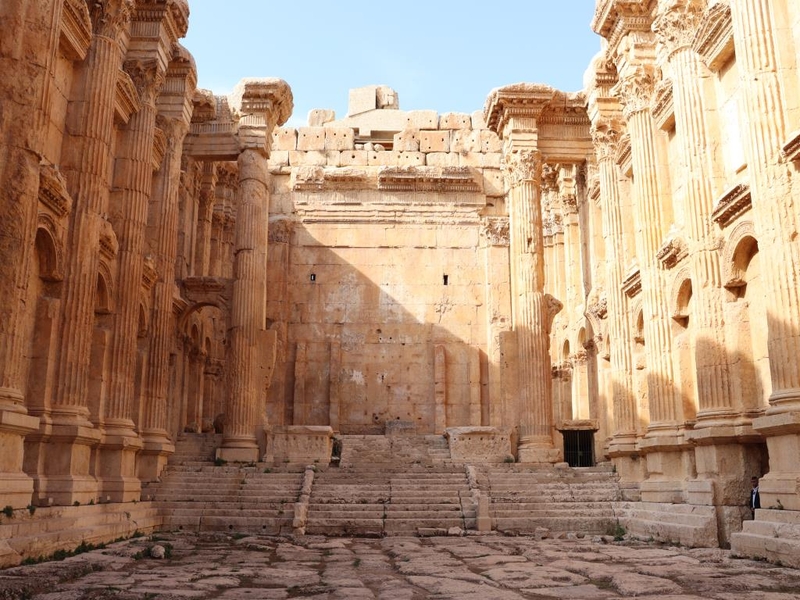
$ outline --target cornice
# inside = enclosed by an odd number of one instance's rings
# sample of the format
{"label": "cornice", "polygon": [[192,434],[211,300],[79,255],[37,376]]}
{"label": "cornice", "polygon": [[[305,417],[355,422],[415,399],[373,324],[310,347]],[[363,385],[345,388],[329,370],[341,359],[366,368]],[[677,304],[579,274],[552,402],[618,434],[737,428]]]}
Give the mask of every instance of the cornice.
{"label": "cornice", "polygon": [[630,298],[634,297],[640,293],[642,288],[640,268],[637,267],[627,275],[621,284],[621,288],[624,294]]}
{"label": "cornice", "polygon": [[681,262],[684,258],[688,256],[688,249],[685,240],[679,235],[672,235],[665,241],[656,253],[656,257],[665,269],[671,269]]}
{"label": "cornice", "polygon": [[740,216],[749,211],[752,207],[752,201],[749,183],[739,183],[728,189],[717,201],[711,216],[713,221],[717,223],[723,229]]}
{"label": "cornice", "polygon": [[615,162],[619,167],[621,171],[624,175],[629,176],[632,172],[632,150],[630,134],[626,133],[620,137],[614,158]]}
{"label": "cornice", "polygon": [[712,72],[718,71],[721,66],[725,64],[734,52],[733,25],[730,6],[726,1],[715,4],[707,9],[701,20],[696,32],[692,45],[693,50],[699,55],[701,59]]}
{"label": "cornice", "polygon": [[86,58],[92,37],[92,24],[89,11],[85,2],[81,0],[66,0],[62,11],[60,45],[67,57],[74,61],[81,61]]}
{"label": "cornice", "polygon": [[656,86],[651,104],[651,112],[654,120],[658,128],[663,131],[668,131],[674,127],[675,120],[673,94],[673,84],[671,79],[664,79]]}
{"label": "cornice", "polygon": [[116,85],[115,108],[115,115],[122,123],[127,124],[132,114],[136,112],[140,109],[140,104],[139,95],[130,75],[122,69],[119,68]]}
{"label": "cornice", "polygon": [[65,180],[59,171],[51,165],[41,164],[39,174],[39,191],[38,196],[40,201],[59,219],[64,217],[70,212],[72,203],[71,198],[68,193]]}
{"label": "cornice", "polygon": [[556,93],[555,89],[544,84],[518,83],[495,89],[488,96],[484,106],[484,119],[488,129],[492,130],[502,139],[506,123],[512,118],[519,118],[538,119],[546,107],[553,99]]}
{"label": "cornice", "polygon": [[800,129],[791,133],[788,141],[782,146],[782,152],[785,158],[789,161],[796,161],[800,159]]}

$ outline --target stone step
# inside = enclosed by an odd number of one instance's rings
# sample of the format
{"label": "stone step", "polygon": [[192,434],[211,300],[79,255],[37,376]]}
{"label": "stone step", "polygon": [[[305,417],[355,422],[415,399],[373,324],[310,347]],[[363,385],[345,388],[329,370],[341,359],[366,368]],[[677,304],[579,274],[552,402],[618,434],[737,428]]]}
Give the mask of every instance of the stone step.
{"label": "stone step", "polygon": [[612,517],[560,517],[549,516],[540,518],[527,517],[511,518],[493,518],[492,521],[497,531],[514,531],[524,533],[532,533],[541,528],[557,532],[581,532],[594,535],[608,533],[616,524],[616,519]]}

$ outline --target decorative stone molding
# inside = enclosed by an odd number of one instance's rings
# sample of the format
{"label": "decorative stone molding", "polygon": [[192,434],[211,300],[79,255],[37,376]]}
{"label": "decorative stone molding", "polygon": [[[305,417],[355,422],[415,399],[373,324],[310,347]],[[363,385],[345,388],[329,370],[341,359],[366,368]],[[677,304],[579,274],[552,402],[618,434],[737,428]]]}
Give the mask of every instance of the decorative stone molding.
{"label": "decorative stone molding", "polygon": [[65,0],[63,7],[61,21],[60,46],[65,55],[73,61],[83,61],[86,57],[91,43],[92,33],[92,23],[86,2],[82,0]]}
{"label": "decorative stone molding", "polygon": [[151,166],[154,173],[160,170],[162,162],[166,152],[167,144],[167,139],[163,130],[157,127],[154,129],[153,146],[151,156]]}
{"label": "decorative stone molding", "polygon": [[619,97],[623,108],[623,113],[626,119],[630,119],[632,115],[649,109],[652,101],[656,80],[653,66],[649,65],[640,65],[631,70],[624,78],[620,79],[618,86]]}
{"label": "decorative stone molding", "polygon": [[619,140],[614,158],[615,162],[619,167],[622,174],[629,177],[632,173],[633,166],[632,157],[632,152],[631,139],[629,134],[625,134]]}
{"label": "decorative stone molding", "polygon": [[558,313],[563,309],[563,304],[556,298],[550,294],[545,293],[544,296],[544,314],[543,314],[545,330],[548,334],[551,332],[553,321]]}
{"label": "decorative stone molding", "polygon": [[733,25],[730,6],[727,0],[716,3],[709,7],[705,13],[697,29],[692,46],[694,50],[710,71],[715,72],[730,59],[734,52]]}
{"label": "decorative stone molding", "polygon": [[232,294],[232,281],[227,279],[215,277],[188,277],[181,280],[182,295],[185,299],[197,306],[213,305],[219,307],[229,306]]}
{"label": "decorative stone molding", "polygon": [[510,245],[510,236],[509,221],[508,217],[486,217],[481,220],[481,229],[480,233],[482,238],[485,239],[490,246],[507,247]]}
{"label": "decorative stone molding", "polygon": [[129,22],[135,6],[134,0],[106,0],[102,2],[91,2],[89,10],[94,35],[110,38],[115,40],[124,28]]}
{"label": "decorative stone molding", "polygon": [[702,16],[702,3],[698,0],[673,0],[657,15],[653,23],[652,28],[658,40],[667,50],[671,54],[692,44],[697,28]]}
{"label": "decorative stone molding", "polygon": [[656,86],[651,107],[651,111],[654,120],[658,128],[663,131],[668,131],[674,127],[675,121],[673,95],[673,84],[671,79],[664,79]]}
{"label": "decorative stone molding", "polygon": [[727,190],[717,201],[711,216],[713,221],[717,223],[721,228],[725,228],[732,222],[742,215],[748,212],[752,207],[752,201],[749,184],[747,183],[739,183]]}
{"label": "decorative stone molding", "polygon": [[598,161],[614,158],[618,148],[621,136],[622,125],[614,121],[599,121],[592,127],[590,132]]}
{"label": "decorative stone molding", "polygon": [[675,274],[670,287],[669,304],[671,318],[675,320],[687,319],[690,315],[689,303],[691,296],[692,285],[690,268],[687,264]]}
{"label": "decorative stone molding", "polygon": [[270,221],[268,231],[268,241],[270,244],[277,243],[281,243],[288,244],[291,240],[294,229],[294,222],[287,219],[280,219],[278,220]]}
{"label": "decorative stone molding", "polygon": [[381,170],[378,176],[378,189],[386,191],[411,191],[456,192],[475,193],[481,191],[481,186],[475,181],[469,167],[421,168],[417,167],[403,168],[388,167]]}
{"label": "decorative stone molding", "polygon": [[[39,213],[37,221],[37,250],[41,251],[39,257],[40,261],[39,268],[39,275],[43,280],[50,281],[62,281],[64,277],[64,251],[58,225],[51,214]],[[44,241],[47,247],[41,249],[39,235],[45,235]]]}
{"label": "decorative stone molding", "polygon": [[541,84],[519,83],[492,90],[488,97],[484,106],[484,120],[488,128],[503,138],[506,126],[511,119],[524,119],[532,129],[536,129],[536,121],[544,109],[552,100],[556,91],[552,87]]}
{"label": "decorative stone molding", "polygon": [[217,115],[217,105],[216,98],[211,90],[199,89],[194,92],[192,100],[193,108],[192,116],[191,120],[192,124],[197,123],[203,123],[214,120]]}
{"label": "decorative stone molding", "polygon": [[542,158],[541,153],[537,150],[520,150],[506,155],[502,169],[510,188],[520,186],[523,182],[533,182],[540,184],[542,176]]}
{"label": "decorative stone molding", "polygon": [[116,234],[109,221],[103,221],[101,226],[100,241],[100,251],[101,255],[110,261],[113,261],[117,255],[119,249],[119,245],[117,239]]}
{"label": "decorative stone molding", "polygon": [[630,298],[637,296],[641,291],[641,274],[640,270],[637,266],[635,270],[629,273],[622,282],[621,287],[624,294]]}
{"label": "decorative stone molding", "polygon": [[116,86],[115,107],[115,116],[122,124],[127,124],[132,114],[136,112],[140,109],[140,98],[139,93],[130,75],[122,69],[119,69]]}
{"label": "decorative stone molding", "polygon": [[789,139],[782,147],[782,152],[785,158],[789,161],[795,161],[800,160],[800,129],[791,133]]}
{"label": "decorative stone molding", "polygon": [[40,167],[39,190],[38,194],[39,202],[49,210],[55,217],[60,219],[66,216],[71,210],[72,201],[67,189],[65,180],[61,173],[53,166],[41,163]]}
{"label": "decorative stone molding", "polygon": [[229,98],[230,106],[239,117],[241,126],[248,123],[248,117],[264,117],[266,128],[270,133],[275,126],[283,125],[291,115],[293,108],[293,97],[290,86],[283,80],[276,78],[245,78],[238,83]]}
{"label": "decorative stone molding", "polygon": [[665,241],[657,252],[656,257],[666,269],[671,269],[681,261],[688,255],[688,248],[685,240],[678,234],[670,232],[670,237]]}
{"label": "decorative stone molding", "polygon": [[599,322],[601,320],[606,319],[607,315],[607,297],[604,295],[598,299],[588,307],[587,313],[592,316],[595,323]]}
{"label": "decorative stone molding", "polygon": [[158,279],[158,272],[153,257],[148,255],[144,258],[142,276],[142,286],[145,291],[151,290],[153,286]]}
{"label": "decorative stone molding", "polygon": [[757,239],[754,224],[750,221],[743,221],[736,225],[731,232],[721,251],[722,256],[721,258],[722,284],[724,288],[733,289],[745,285],[745,273],[736,259],[737,253],[739,252],[742,242],[748,238],[752,239],[753,243],[757,243]]}

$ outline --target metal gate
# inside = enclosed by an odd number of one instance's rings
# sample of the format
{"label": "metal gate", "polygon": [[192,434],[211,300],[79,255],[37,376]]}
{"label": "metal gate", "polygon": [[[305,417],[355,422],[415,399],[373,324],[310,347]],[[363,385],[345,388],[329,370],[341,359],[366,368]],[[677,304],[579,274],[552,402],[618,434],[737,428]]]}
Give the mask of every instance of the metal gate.
{"label": "metal gate", "polygon": [[570,467],[589,467],[594,466],[593,445],[593,438],[594,432],[589,430],[567,430],[562,432],[564,443],[564,458]]}

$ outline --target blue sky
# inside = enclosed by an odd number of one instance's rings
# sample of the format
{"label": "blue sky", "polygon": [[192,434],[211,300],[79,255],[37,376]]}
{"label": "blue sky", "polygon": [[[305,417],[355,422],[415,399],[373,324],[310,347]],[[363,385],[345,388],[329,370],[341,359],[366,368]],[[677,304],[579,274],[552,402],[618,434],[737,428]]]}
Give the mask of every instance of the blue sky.
{"label": "blue sky", "polygon": [[191,0],[190,32],[183,42],[197,60],[200,87],[227,94],[242,77],[280,77],[288,82],[294,93],[295,109],[290,125],[304,125],[309,110],[316,108],[334,109],[339,119],[346,115],[349,89],[371,84],[388,85],[397,91],[402,110],[432,109],[442,112],[470,112],[480,109],[492,88],[521,81],[542,82],[567,91],[580,90],[584,72],[601,41],[588,27],[594,12],[594,0],[404,0]]}

